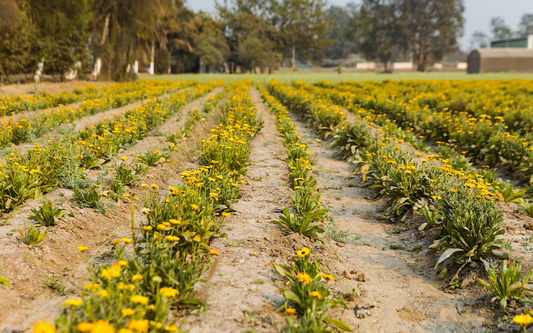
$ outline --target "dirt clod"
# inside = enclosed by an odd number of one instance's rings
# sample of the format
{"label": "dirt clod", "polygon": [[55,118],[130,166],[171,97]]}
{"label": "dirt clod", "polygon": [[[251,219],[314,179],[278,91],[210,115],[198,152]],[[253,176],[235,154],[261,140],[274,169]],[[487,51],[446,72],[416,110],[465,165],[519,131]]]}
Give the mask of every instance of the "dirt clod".
{"label": "dirt clod", "polygon": [[353,278],[349,271],[347,270],[346,269],[343,273],[343,275],[346,279],[351,280],[353,280]]}
{"label": "dirt clod", "polygon": [[368,280],[365,275],[366,274],[362,273],[358,276],[357,280],[360,282],[367,282]]}
{"label": "dirt clod", "polygon": [[524,228],[528,230],[533,231],[533,222],[528,222],[530,223],[525,223],[523,226]]}

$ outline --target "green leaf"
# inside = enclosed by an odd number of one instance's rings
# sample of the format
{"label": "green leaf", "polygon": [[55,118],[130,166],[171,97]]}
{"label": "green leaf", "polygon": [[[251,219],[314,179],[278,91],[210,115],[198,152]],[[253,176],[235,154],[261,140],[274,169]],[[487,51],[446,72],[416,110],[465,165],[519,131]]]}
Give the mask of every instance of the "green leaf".
{"label": "green leaf", "polygon": [[293,292],[288,290],[284,292],[283,295],[288,301],[292,301],[300,305],[301,306],[303,306],[301,301],[300,298]]}
{"label": "green leaf", "polygon": [[180,305],[199,306],[205,306],[204,302],[198,298],[192,297],[191,297],[179,301],[178,304]]}
{"label": "green leaf", "polygon": [[325,318],[324,321],[336,326],[337,327],[342,330],[345,331],[349,332],[353,332],[353,330],[345,323],[339,320],[329,318]]}
{"label": "green leaf", "polygon": [[435,266],[435,268],[442,262],[448,258],[452,255],[457,252],[464,252],[464,250],[459,248],[450,248],[452,249],[448,249],[445,251],[443,253],[439,258]]}

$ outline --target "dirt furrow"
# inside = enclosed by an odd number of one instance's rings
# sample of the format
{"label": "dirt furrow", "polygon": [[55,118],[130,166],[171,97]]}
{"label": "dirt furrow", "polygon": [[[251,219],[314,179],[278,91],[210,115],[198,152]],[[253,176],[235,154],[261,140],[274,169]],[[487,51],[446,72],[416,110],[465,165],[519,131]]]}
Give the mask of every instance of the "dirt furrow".
{"label": "dirt furrow", "polygon": [[[227,237],[215,239],[209,246],[220,251],[220,256],[210,284],[208,299],[208,310],[199,316],[188,316],[186,327],[192,332],[240,332],[252,328],[259,332],[268,332],[279,331],[284,325],[284,317],[273,313],[284,301],[273,281],[277,279],[272,269],[270,251],[265,242],[276,240],[280,232],[269,223],[277,216],[272,212],[288,199],[288,190],[283,186],[284,164],[282,160],[284,148],[279,139],[274,120],[268,110],[263,104],[257,91],[252,89],[252,98],[255,106],[259,107],[258,114],[263,116],[265,126],[251,144],[251,154],[246,179],[249,183],[241,186],[242,199],[231,207],[237,211],[226,219],[219,233],[227,233]],[[195,291],[201,298],[205,297],[205,284],[198,283]]]}
{"label": "dirt furrow", "polygon": [[[338,249],[338,261],[344,266],[342,281],[349,282],[353,278],[360,295],[352,304],[355,315],[342,318],[358,332],[481,332],[483,323],[490,321],[490,317],[472,313],[472,308],[479,300],[465,297],[462,293],[451,294],[444,291],[447,284],[438,280],[433,267],[435,260],[433,251],[421,252],[417,245],[422,244],[424,249],[428,246],[419,234],[412,233],[401,238],[393,233],[397,231],[394,225],[380,218],[380,212],[385,202],[381,200],[371,201],[366,198],[373,193],[373,189],[356,187],[362,180],[358,177],[354,177],[353,167],[350,163],[339,160],[327,143],[319,140],[295,114],[290,116],[297,125],[299,134],[307,141],[308,151],[317,157],[317,164],[313,167],[318,181],[317,185],[323,193],[321,200],[334,220],[335,228],[349,232],[351,237],[361,236],[361,240],[348,242]],[[485,290],[479,289],[478,295],[484,294]]]}

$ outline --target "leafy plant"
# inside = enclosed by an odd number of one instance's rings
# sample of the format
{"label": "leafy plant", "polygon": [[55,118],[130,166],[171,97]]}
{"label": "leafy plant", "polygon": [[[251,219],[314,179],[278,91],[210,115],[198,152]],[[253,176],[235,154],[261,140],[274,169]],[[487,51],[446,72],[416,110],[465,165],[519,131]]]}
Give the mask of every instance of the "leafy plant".
{"label": "leafy plant", "polygon": [[47,227],[53,226],[60,219],[65,215],[69,216],[74,217],[74,214],[66,210],[62,209],[58,207],[54,207],[52,202],[46,201],[38,208],[40,209],[31,208],[31,212],[34,213],[28,217],[31,221],[32,220],[36,221],[39,225]]}
{"label": "leafy plant", "polygon": [[104,206],[102,202],[100,202],[104,194],[95,186],[90,187],[92,188],[86,189],[73,189],[73,197],[74,201],[81,207],[93,208],[102,212],[105,212]]}
{"label": "leafy plant", "polygon": [[530,217],[533,217],[533,202],[524,202],[519,208],[522,213]]}
{"label": "leafy plant", "polygon": [[156,166],[160,163],[164,162],[166,159],[158,150],[153,152],[152,151],[148,151],[142,156],[138,158],[140,162],[146,164],[146,165],[151,167]]}
{"label": "leafy plant", "polygon": [[508,180],[504,183],[494,184],[494,186],[498,191],[501,195],[504,201],[507,202],[513,202],[522,203],[524,202],[523,198],[527,190],[528,189],[517,190],[515,191],[513,186],[512,185]]}
{"label": "leafy plant", "polygon": [[302,216],[296,214],[292,214],[287,208],[284,207],[283,214],[279,216],[280,221],[272,221],[271,223],[279,225],[285,228],[294,232],[297,232],[307,237],[311,238],[316,239],[320,233],[325,233],[321,222],[317,222],[323,220],[324,216],[327,212],[327,209],[320,209],[316,211],[312,212],[308,212]]}
{"label": "leafy plant", "polygon": [[[533,289],[533,286],[528,286],[529,282],[533,276],[533,270],[528,272],[522,280],[520,264],[511,263],[508,267],[505,259],[501,265],[498,276],[496,271],[488,265],[486,261],[483,262],[489,278],[489,283],[485,282],[484,280],[478,279],[478,285],[484,287],[495,295],[494,299],[499,299],[502,308],[505,312],[506,310],[508,300],[516,300],[525,303],[533,304],[533,301],[525,296],[533,296],[529,289]],[[528,289],[524,288],[529,287]]]}
{"label": "leafy plant", "polygon": [[20,234],[22,238],[23,242],[30,246],[34,245],[42,241],[47,235],[47,231],[46,231],[42,233],[40,232],[39,228],[33,225],[28,225],[27,222],[24,222],[24,230],[18,229],[17,230]]}

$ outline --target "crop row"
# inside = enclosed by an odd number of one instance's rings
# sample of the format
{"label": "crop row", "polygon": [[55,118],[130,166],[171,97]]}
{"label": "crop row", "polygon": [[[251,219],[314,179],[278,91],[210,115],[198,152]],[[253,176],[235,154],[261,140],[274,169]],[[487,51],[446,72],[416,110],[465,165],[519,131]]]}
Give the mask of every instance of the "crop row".
{"label": "crop row", "polygon": [[140,88],[130,91],[120,92],[114,93],[111,91],[102,97],[85,100],[79,106],[72,108],[67,106],[54,110],[46,110],[37,115],[28,119],[23,115],[19,119],[15,120],[10,118],[0,125],[0,147],[4,147],[12,144],[18,144],[32,140],[45,134],[62,124],[71,123],[83,117],[96,114],[104,111],[120,107],[143,99],[156,97],[168,93],[190,86],[195,86],[198,81],[171,82],[173,81],[147,81],[147,83],[137,86]]}
{"label": "crop row", "polygon": [[108,95],[116,95],[136,91],[141,91],[148,88],[171,84],[171,82],[161,81],[139,81],[135,82],[114,84],[109,86],[98,88],[91,86],[75,89],[72,93],[66,92],[62,92],[58,94],[50,95],[52,94],[42,93],[36,96],[22,97],[23,96],[13,97],[0,97],[0,116],[4,117],[12,114],[45,109],[92,99],[102,98]]}
{"label": "crop row", "polygon": [[[238,183],[248,161],[250,141],[261,128],[262,122],[257,118],[249,96],[250,80],[227,86],[230,95],[227,103],[222,107],[223,113],[220,125],[213,129],[211,137],[202,140],[201,155],[207,159],[200,161],[201,167],[196,170],[186,171],[181,174],[182,184],[169,187],[165,196],[160,196],[157,185],[152,185],[149,195],[144,201],[145,222],[140,226],[142,237],[138,237],[132,220],[132,237],[114,241],[116,263],[111,265],[94,263],[89,267],[90,282],[84,285],[81,299],[68,299],[55,323],[56,330],[63,332],[176,332],[180,330],[170,310],[171,305],[205,305],[201,300],[189,296],[195,284],[211,263],[210,255],[217,255],[218,251],[208,248],[209,240],[222,224],[232,204],[240,197]],[[53,331],[53,325],[41,322],[39,328],[49,328]],[[219,155],[220,146],[224,146],[225,154]],[[86,251],[87,247],[79,246],[80,251]]]}
{"label": "crop row", "polygon": [[[476,260],[487,254],[497,254],[506,244],[503,238],[505,230],[500,226],[503,220],[502,215],[496,208],[495,199],[498,195],[490,190],[488,185],[480,174],[468,174],[452,169],[450,165],[438,163],[433,155],[420,159],[414,154],[401,149],[402,140],[373,131],[369,123],[363,119],[353,124],[342,122],[330,124],[336,126],[333,146],[347,148],[356,155],[356,161],[363,164],[364,177],[374,183],[373,187],[380,189],[380,195],[386,195],[389,200],[386,211],[389,216],[406,218],[413,210],[423,213],[427,220],[427,225],[436,228],[439,236],[432,248],[439,248],[444,250],[437,261],[437,265],[448,259],[463,264]],[[269,87],[271,93],[290,109],[297,110],[308,118],[316,128],[327,127],[328,119],[334,119],[335,110],[321,102],[316,102],[298,89],[271,80]]]}
{"label": "crop row", "polygon": [[[320,196],[317,192],[316,181],[310,173],[312,169],[311,153],[307,152],[306,145],[301,142],[301,137],[297,135],[296,126],[292,124],[287,110],[258,83],[263,101],[275,115],[277,128],[283,139],[283,143],[287,150],[287,157],[289,185],[292,189],[291,200],[294,206],[294,214],[285,208],[278,221],[272,222],[288,230],[299,233],[307,237],[320,240],[319,235],[325,231],[322,222],[329,211],[321,206]],[[279,288],[286,300],[286,304],[281,308],[285,309],[287,325],[283,332],[332,332],[326,323],[332,324],[345,331],[352,331],[350,327],[343,322],[328,317],[328,309],[341,305],[347,306],[341,299],[332,298],[327,282],[334,279],[333,275],[320,272],[321,261],[310,262],[310,251],[307,247],[297,251],[298,258],[290,266],[284,265],[274,265],[274,269],[288,281],[289,289]],[[297,313],[301,315],[296,322],[292,316]]]}
{"label": "crop row", "polygon": [[84,171],[100,166],[124,149],[134,144],[149,132],[163,123],[173,114],[179,111],[189,102],[211,91],[214,87],[222,85],[223,80],[200,85],[190,90],[173,94],[169,99],[161,101],[154,100],[126,112],[110,120],[103,121],[84,130],[67,135],[56,141],[50,141],[43,147],[36,143],[33,149],[26,152],[11,153],[5,164],[0,167],[0,213],[8,213],[28,199],[49,191],[60,185],[65,187],[76,188],[84,187],[87,183],[84,179]]}
{"label": "crop row", "polygon": [[[424,90],[417,96],[415,92],[405,93],[409,100],[398,92],[376,96],[376,90],[365,96],[365,90],[352,85],[327,86],[333,88],[321,89],[299,81],[298,86],[309,90],[325,99],[346,107],[351,112],[364,119],[371,120],[380,125],[391,123],[424,137],[430,138],[439,145],[439,150],[453,149],[463,154],[473,163],[485,163],[492,166],[501,165],[509,171],[518,172],[522,178],[530,182],[533,174],[533,135],[528,124],[524,125],[524,117],[530,117],[533,113],[530,106],[501,107],[502,100],[505,97],[512,101],[514,94],[509,93],[499,97],[498,102],[492,101],[500,106],[489,107],[485,105],[481,108],[485,113],[479,114],[474,112],[458,111],[451,106],[443,108],[442,104],[434,105],[428,102],[420,102],[424,97]],[[353,91],[346,91],[347,87],[352,87]],[[372,85],[375,83],[364,83],[360,85]]]}

